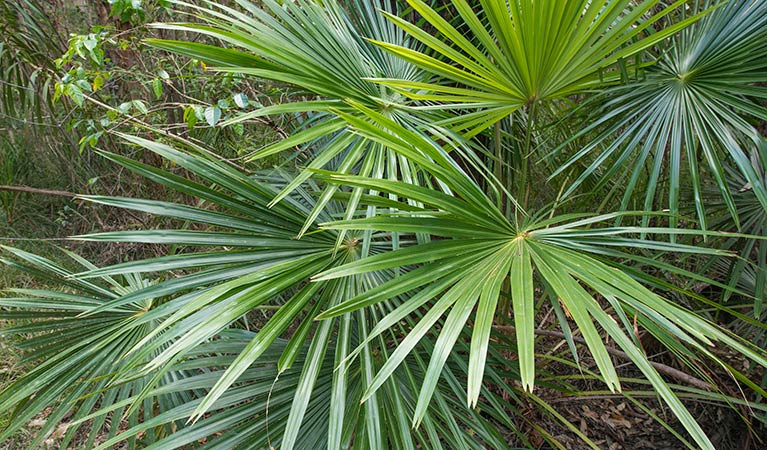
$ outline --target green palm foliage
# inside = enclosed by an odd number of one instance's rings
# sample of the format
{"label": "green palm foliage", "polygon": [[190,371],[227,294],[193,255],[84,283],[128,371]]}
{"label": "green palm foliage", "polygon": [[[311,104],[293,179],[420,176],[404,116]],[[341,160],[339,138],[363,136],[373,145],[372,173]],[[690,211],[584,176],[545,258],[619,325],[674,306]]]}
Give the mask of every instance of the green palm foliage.
{"label": "green palm foliage", "polygon": [[[286,103],[258,109],[226,123],[231,124],[274,114],[291,114],[311,117],[304,124],[304,130],[253,155],[251,159],[258,159],[321,140],[325,143],[303,172],[275,198],[276,202],[311,176],[310,170],[326,168],[348,173],[360,163],[367,174],[378,172],[387,177],[410,176],[417,170],[407,161],[399,159],[386,149],[357,138],[345,131],[345,123],[329,112],[329,108],[338,108],[353,112],[344,102],[351,100],[387,114],[413,126],[431,121],[430,116],[412,115],[404,108],[402,96],[391,89],[371,82],[371,78],[393,77],[409,80],[423,80],[426,75],[421,70],[405,61],[389,54],[365,39],[369,36],[400,45],[415,44],[404,31],[393,25],[376,11],[392,3],[384,0],[351,2],[348,8],[356,13],[351,14],[335,0],[327,2],[303,1],[285,3],[268,0],[260,7],[248,0],[238,0],[242,11],[213,2],[201,2],[202,6],[181,2],[173,2],[200,15],[205,23],[162,24],[158,27],[198,33],[216,38],[233,45],[239,50],[189,42],[148,40],[154,46],[206,61],[212,70],[244,74],[291,85],[306,97],[304,101]],[[327,204],[336,189],[329,187],[306,222],[307,228]],[[356,208],[356,201],[351,201],[349,210]]]}
{"label": "green palm foliage", "polygon": [[[753,313],[756,318],[763,314],[763,308],[767,296],[767,241],[751,238],[737,238],[733,237],[722,243],[721,247],[737,251],[740,256],[737,260],[723,262],[727,268],[729,285],[734,288],[745,281],[747,287],[744,291],[754,298]],[[767,236],[767,215],[752,184],[736,168],[725,166],[730,190],[741,221],[740,226],[741,230],[751,236]],[[749,159],[757,178],[757,182],[763,189],[767,184],[767,142],[763,137]],[[711,222],[712,228],[728,231],[736,231],[736,227],[730,219],[725,201],[712,201]],[[721,265],[723,261],[713,261],[713,264]],[[726,291],[724,296],[729,297],[732,291]]]}
{"label": "green palm foliage", "polygon": [[[646,359],[631,337],[630,317],[634,317],[662,342],[680,341],[717,360],[705,347],[715,341],[721,341],[763,364],[767,363],[758,351],[710,323],[649,291],[609,262],[589,254],[632,258],[630,253],[607,250],[613,246],[647,248],[669,251],[701,253],[706,251],[685,245],[655,243],[630,237],[647,231],[674,234],[684,230],[617,227],[588,229],[584,227],[615,217],[584,218],[565,224],[571,217],[541,220],[526,217],[515,224],[508,222],[489,200],[477,201],[484,194],[473,185],[449,184],[455,197],[401,182],[331,174],[332,181],[347,185],[373,188],[417,201],[428,209],[407,215],[371,218],[326,224],[331,229],[368,229],[404,233],[426,233],[449,238],[371,257],[354,264],[347,264],[319,275],[317,281],[421,263],[422,267],[321,313],[320,318],[328,318],[374,304],[404,290],[420,290],[370,332],[372,336],[434,299],[428,313],[399,345],[367,391],[372,392],[443,315],[447,315],[436,345],[439,352],[432,357],[414,419],[416,424],[427,405],[444,363],[469,316],[476,308],[471,343],[468,401],[470,405],[476,405],[486,360],[485,353],[504,279],[509,279],[520,362],[521,381],[525,389],[532,390],[534,379],[535,286],[545,286],[568,311],[583,336],[603,378],[611,390],[620,390],[620,383],[594,322],[625,351],[649,379],[658,393],[672,408],[700,446],[705,447],[710,443]],[[388,122],[388,130],[372,127],[349,118],[364,133],[387,142],[387,146],[415,158],[413,146],[429,155],[430,147],[427,142],[417,145],[416,137]],[[621,326],[601,307],[594,293],[607,300],[612,310],[623,321]],[[423,168],[437,174],[452,171],[450,160],[443,166],[423,164]],[[541,278],[534,282],[534,273]]]}
{"label": "green palm foliage", "polygon": [[[104,307],[118,298],[150,288],[152,284],[134,274],[126,274],[117,277],[103,276],[93,280],[72,279],[74,271],[47,259],[11,247],[2,247],[9,258],[2,258],[3,263],[35,276],[42,282],[59,286],[57,290],[39,289],[11,289],[11,296],[0,299],[0,305],[14,310],[0,313],[2,319],[16,322],[17,326],[0,329],[3,336],[27,336],[20,345],[25,352],[25,362],[35,367],[0,393],[0,410],[14,409],[11,424],[0,435],[0,441],[10,436],[27,422],[48,408],[52,409],[36,438],[30,442],[30,448],[41,448],[45,437],[55,431],[62,421],[81,419],[104,404],[119,403],[143,390],[150,379],[138,377],[125,384],[112,384],[110,378],[126,366],[118,356],[135,345],[157,325],[163,307],[161,298],[145,298],[112,307]],[[161,411],[169,410],[172,404],[193,398],[193,392],[158,395],[156,403],[144,405],[144,413],[135,410],[124,415],[125,408],[116,408],[113,419],[123,417],[133,426],[151,417],[154,405]],[[106,426],[107,434],[113,436],[119,432],[120,421],[101,416],[88,425],[89,437],[84,445],[92,446],[99,430]],[[74,254],[65,252],[81,270],[92,270],[96,266]],[[162,376],[161,384],[187,376],[183,370],[175,369]],[[61,445],[66,447],[84,424],[67,428]],[[95,309],[101,310],[84,319],[80,315]],[[171,433],[171,424],[158,432]]]}
{"label": "green palm foliage", "polygon": [[44,10],[44,5],[36,0],[13,0],[0,4],[0,36],[0,113],[0,117],[3,121],[10,120],[10,125],[15,128],[27,123],[25,119],[31,122],[47,122],[44,116],[50,113],[49,109],[53,84],[47,75],[54,70],[54,64],[52,60],[63,52],[65,45],[58,34],[51,19]]}
{"label": "green palm foliage", "polygon": [[[162,215],[204,227],[100,233],[77,238],[94,241],[133,242],[220,249],[183,253],[89,270],[76,277],[82,279],[183,270],[189,275],[162,279],[151,285],[108,300],[79,314],[86,321],[110,310],[157,298],[165,299],[152,326],[116,354],[126,369],[114,372],[111,382],[116,385],[143,380],[140,392],[132,391],[130,413],[164,392],[187,392],[188,379],[167,387],[163,380],[191,359],[195,361],[201,345],[253,320],[249,313],[265,308],[275,311],[235,356],[216,364],[227,369],[205,377],[204,395],[173,406],[191,414],[190,422],[207,423],[208,412],[231,405],[232,390],[244,383],[274,381],[290,373],[276,388],[294,389],[287,404],[283,397],[268,409],[283,421],[272,429],[281,448],[342,448],[349,439],[349,429],[360,429],[371,447],[430,445],[436,436],[456,442],[492,442],[497,449],[505,446],[487,422],[464,405],[462,417],[453,416],[459,383],[454,381],[427,412],[428,430],[425,436],[403,437],[404,415],[394,421],[385,419],[391,401],[399,412],[412,401],[408,396],[418,392],[420,365],[403,370],[390,380],[381,398],[368,398],[362,406],[360,399],[378,365],[373,354],[387,345],[381,336],[365,337],[380,313],[360,311],[317,323],[313,319],[320,312],[391,279],[392,271],[379,271],[349,278],[306,284],[310,277],[339,265],[355,261],[365,254],[378,254],[387,246],[379,242],[363,249],[359,236],[350,232],[339,246],[336,233],[313,228],[299,241],[295,239],[314,203],[310,192],[300,189],[270,210],[266,206],[289,180],[251,178],[224,164],[202,156],[185,154],[167,145],[125,135],[129,141],[154,152],[200,178],[222,187],[223,191],[110,153],[105,157],[167,187],[198,197],[206,208],[157,201],[102,197],[83,197],[92,202]],[[247,375],[255,362],[273,369],[254,380]],[[229,430],[238,422],[223,421],[201,437]],[[344,363],[354,348],[363,355],[361,365]],[[288,342],[278,339],[297,319],[300,323]],[[261,402],[242,411],[265,410]],[[141,432],[147,424],[131,430],[130,434]],[[468,436],[466,428],[482,433]],[[167,416],[178,421],[178,416],[169,412]],[[263,430],[257,427],[252,432],[262,435]],[[283,349],[275,356],[274,345]],[[176,445],[178,436],[168,440]]]}
{"label": "green palm foliage", "polygon": [[465,108],[479,109],[479,111],[452,118],[449,123],[475,134],[527,105],[531,106],[540,101],[550,101],[604,86],[619,77],[619,72],[611,71],[617,63],[662,40],[696,19],[695,15],[648,36],[642,34],[685,2],[675,2],[647,20],[643,17],[659,2],[564,0],[541,3],[530,0],[515,2],[480,0],[478,9],[466,0],[456,0],[451,3],[470,32],[467,37],[447,21],[434,9],[421,0],[408,0],[409,5],[446,38],[441,39],[393,15],[389,17],[430,49],[434,55],[422,53],[392,43],[378,42],[381,46],[408,61],[454,83],[414,83],[409,80],[380,80],[384,84],[401,89],[413,98]]}
{"label": "green palm foliage", "polygon": [[[564,361],[618,395],[628,385],[644,385],[657,395],[692,439],[677,435],[687,448],[715,448],[682,400],[688,398],[766,409],[759,403],[725,396],[706,374],[706,367],[720,367],[757,394],[767,394],[716,350],[722,347],[757,366],[767,367],[765,350],[717,324],[698,303],[726,313],[743,327],[762,332],[765,326],[735,303],[718,303],[686,288],[679,279],[699,282],[749,303],[762,318],[763,279],[747,282],[764,256],[764,150],[748,117],[762,118],[764,60],[752,55],[767,43],[761,24],[767,6],[763,0],[736,0],[687,8],[685,3],[566,0],[546,2],[491,0],[435,2],[302,0],[175,3],[191,22],[157,25],[219,39],[222,45],[152,40],[151,45],[205,61],[216,68],[283,84],[303,99],[260,108],[234,121],[279,114],[299,115],[304,127],[254,156],[303,154],[306,168],[241,171],[205,148],[120,134],[126,145],[159,155],[164,169],[102,151],[105,158],[191,200],[187,203],[87,195],[84,201],[168,218],[164,228],[101,232],[73,237],[85,241],[169,245],[168,255],[98,268],[73,255],[83,268],[76,272],[13,248],[8,263],[38,275],[53,273],[60,290],[16,291],[2,302],[4,318],[19,323],[6,333],[30,335],[29,360],[43,363],[0,394],[0,409],[17,408],[6,437],[45,408],[52,408],[51,428],[73,410],[72,425],[91,427],[87,446],[106,449],[125,441],[133,448],[263,448],[298,449],[535,448],[533,433],[552,447],[563,448],[549,431],[522,412],[530,407],[576,434],[590,449],[599,447],[537,394],[544,392],[574,393],[579,387],[550,372],[543,361]],[[710,392],[672,384],[647,355],[641,336],[653,337]],[[698,149],[707,160],[716,190],[725,193],[715,220],[702,205]],[[684,265],[685,256],[711,261],[703,268],[727,266],[741,281],[694,271]],[[707,220],[701,230],[680,219],[683,186],[694,193],[689,209]],[[566,354],[544,352],[538,336],[560,332],[567,344]],[[668,171],[669,212],[652,210],[662,171]],[[94,439],[108,419],[128,417],[128,427],[114,427],[97,446]],[[645,379],[626,376],[612,358],[618,351]],[[647,184],[643,211],[629,210],[640,181]],[[612,195],[619,172],[631,180],[622,201]],[[565,173],[575,176],[557,187],[536,180]],[[579,101],[608,108],[588,115],[574,105]],[[573,133],[566,127],[571,116],[590,118]],[[76,347],[46,331],[56,329],[78,341]],[[684,157],[692,169],[688,178],[679,174]]]}
{"label": "green palm foliage", "polygon": [[[762,56],[767,49],[767,11],[760,1],[731,1],[674,37],[669,43],[670,47],[639,81],[607,92],[602,114],[580,133],[603,133],[568,158],[559,173],[578,161],[587,166],[579,177],[567,190],[572,193],[585,178],[597,174],[604,180],[617,176],[628,177],[621,207],[627,206],[635,190],[645,187],[644,209],[651,210],[661,189],[668,194],[667,205],[674,216],[680,213],[680,196],[691,196],[699,219],[705,229],[707,218],[702,191],[708,177],[713,180],[736,224],[740,225],[739,211],[727,182],[724,160],[730,161],[753,186],[753,191],[763,208],[767,208],[767,192],[749,158],[759,141],[759,134],[747,117],[767,120],[767,111],[760,102],[765,96],[764,88],[755,84],[765,82],[767,70]],[[648,177],[641,177],[642,172],[650,173]],[[683,166],[686,162],[688,170],[684,173]]]}

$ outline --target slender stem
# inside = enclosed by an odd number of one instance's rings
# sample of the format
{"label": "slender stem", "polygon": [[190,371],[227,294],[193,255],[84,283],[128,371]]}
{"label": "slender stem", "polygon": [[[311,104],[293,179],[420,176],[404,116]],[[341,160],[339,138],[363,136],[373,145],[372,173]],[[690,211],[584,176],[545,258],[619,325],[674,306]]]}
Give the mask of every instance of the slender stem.
{"label": "slender stem", "polygon": [[549,215],[549,219],[552,219],[554,217],[556,210],[560,204],[561,198],[563,194],[565,188],[569,181],[570,177],[572,174],[572,169],[566,177],[561,187],[552,207],[551,211]]}
{"label": "slender stem", "polygon": [[[494,141],[496,161],[495,162],[495,177],[503,188],[506,184],[503,175],[503,161],[501,143],[501,125],[499,120],[494,126]],[[505,197],[504,190],[500,189],[498,196],[497,203],[502,212],[505,202]]]}
{"label": "slender stem", "polygon": [[43,189],[35,188],[27,186],[12,186],[0,185],[0,191],[8,191],[26,193],[36,194],[57,196],[72,197],[76,197],[78,194],[73,193],[64,191]]}
{"label": "slender stem", "polygon": [[533,101],[530,105],[528,112],[528,116],[525,143],[521,155],[522,159],[521,163],[517,197],[517,201],[521,204],[523,208],[527,208],[527,188],[528,166],[528,160],[531,150],[533,130],[535,126],[535,119],[537,102]]}

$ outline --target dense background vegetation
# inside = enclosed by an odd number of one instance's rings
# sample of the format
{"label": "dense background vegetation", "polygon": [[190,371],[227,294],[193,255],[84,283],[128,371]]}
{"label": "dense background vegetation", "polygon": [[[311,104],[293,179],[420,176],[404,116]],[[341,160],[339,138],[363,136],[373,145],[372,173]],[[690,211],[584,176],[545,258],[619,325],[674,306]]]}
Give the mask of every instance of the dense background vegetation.
{"label": "dense background vegetation", "polygon": [[761,448],[765,444],[765,302],[767,275],[767,89],[767,3],[762,0],[691,1],[561,0],[548,2],[488,0],[162,1],[114,0],[95,2],[12,0],[0,4],[0,261],[0,349],[6,362],[0,382],[0,442],[7,448],[389,448]]}

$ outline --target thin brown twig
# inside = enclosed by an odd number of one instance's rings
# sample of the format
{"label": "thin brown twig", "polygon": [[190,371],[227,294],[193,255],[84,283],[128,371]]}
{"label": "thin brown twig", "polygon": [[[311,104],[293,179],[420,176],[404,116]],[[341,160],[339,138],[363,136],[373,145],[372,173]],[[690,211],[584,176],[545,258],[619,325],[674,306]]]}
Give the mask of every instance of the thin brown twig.
{"label": "thin brown twig", "polygon": [[[61,196],[71,198],[81,197],[84,194],[77,194],[65,191],[43,189],[26,186],[16,186],[0,185],[0,191],[7,191],[27,193],[43,195]],[[144,220],[129,210],[125,210],[125,212],[146,227],[147,225]],[[106,226],[103,222],[100,217],[96,216],[96,219],[103,230]]]}
{"label": "thin brown twig", "polygon": [[27,193],[46,195],[61,196],[73,198],[79,195],[74,193],[64,191],[43,189],[35,188],[27,186],[18,186],[0,185],[0,191],[9,191]]}

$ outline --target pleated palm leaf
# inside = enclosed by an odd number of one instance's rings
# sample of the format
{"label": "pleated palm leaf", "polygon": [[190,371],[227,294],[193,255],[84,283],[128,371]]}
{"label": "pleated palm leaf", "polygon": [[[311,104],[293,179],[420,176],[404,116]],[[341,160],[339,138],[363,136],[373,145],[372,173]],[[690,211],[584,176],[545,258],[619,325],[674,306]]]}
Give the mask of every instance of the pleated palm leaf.
{"label": "pleated palm leaf", "polygon": [[[487,393],[497,405],[487,407],[491,412],[479,412],[469,409],[460,401],[462,379],[455,375],[464,372],[465,368],[455,359],[446,365],[445,376],[421,430],[410,430],[405,415],[415,407],[416,389],[426,366],[419,354],[384,385],[372,416],[369,406],[356,401],[364,390],[365,366],[359,365],[347,368],[345,383],[349,390],[344,414],[333,416],[340,411],[334,409],[334,356],[328,352],[319,363],[322,367],[316,379],[318,388],[312,392],[305,409],[305,420],[298,433],[288,431],[296,397],[301,394],[302,368],[311,364],[308,345],[301,349],[292,368],[282,371],[276,369],[291,342],[277,339],[259,358],[243,372],[237,382],[215,401],[207,414],[193,425],[180,432],[164,437],[146,448],[157,449],[175,449],[190,445],[205,449],[278,448],[322,449],[327,448],[385,448],[400,449],[433,448],[509,448],[508,442],[499,429],[499,423],[510,431],[516,426],[508,416],[508,410],[521,415],[519,410],[508,407],[501,396]],[[243,330],[226,329],[215,340],[198,346],[175,368],[189,371],[196,370],[195,374],[158,387],[146,394],[146,398],[195,390],[210,391],[217,383],[221,374],[209,368],[230,367],[258,334]],[[97,446],[95,450],[106,449],[164,424],[181,423],[195,413],[202,402],[198,397],[131,427]],[[143,398],[136,396],[110,405],[80,420],[91,420],[139,401]],[[515,392],[496,375],[496,381],[514,398]],[[340,420],[344,426],[336,433],[328,433]],[[530,443],[525,436],[516,431],[522,442]]]}
{"label": "pleated palm leaf", "polygon": [[[760,0],[733,0],[725,3],[706,17],[673,38],[670,47],[639,81],[606,92],[606,101],[587,127],[575,137],[594,136],[588,144],[574,154],[563,155],[568,159],[554,175],[580,162],[586,168],[568,188],[566,195],[575,191],[583,180],[590,176],[599,176],[604,182],[618,176],[627,179],[621,208],[626,208],[636,192],[644,188],[644,209],[650,211],[662,203],[661,193],[667,194],[666,204],[672,213],[671,224],[677,226],[681,196],[691,197],[702,226],[706,227],[707,217],[703,193],[707,179],[712,178],[737,226],[741,224],[738,209],[728,185],[728,174],[723,167],[730,162],[753,187],[753,191],[763,208],[767,209],[767,193],[750,161],[750,156],[759,140],[758,134],[748,117],[766,121],[767,111],[759,101],[767,96],[767,89],[758,84],[767,80],[767,63],[762,55],[767,51],[767,2]],[[597,107],[587,103],[586,107]]]}
{"label": "pleated palm leaf", "polygon": [[[411,159],[450,188],[451,195],[401,182],[329,173],[329,180],[343,185],[373,189],[423,204],[423,210],[324,224],[327,229],[370,230],[402,233],[427,233],[445,238],[349,263],[318,275],[314,280],[329,280],[418,264],[418,268],[321,313],[321,320],[369,307],[394,295],[412,292],[410,298],[371,329],[370,336],[375,336],[421,307],[429,311],[398,345],[364,394],[371,396],[445,315],[420,394],[413,419],[416,426],[426,410],[443,367],[470,316],[474,313],[467,391],[468,404],[476,405],[486,364],[486,351],[504,281],[508,277],[511,294],[522,385],[532,391],[535,377],[534,335],[536,315],[536,289],[548,291],[555,310],[560,302],[581,333],[605,383],[612,391],[621,391],[618,376],[596,325],[626,352],[701,447],[714,448],[697,423],[647,359],[635,337],[631,318],[677,354],[688,354],[691,348],[718,364],[720,359],[707,348],[719,341],[763,366],[767,364],[763,351],[692,312],[652,292],[627,273],[629,267],[613,262],[615,257],[625,261],[641,259],[626,250],[635,248],[716,255],[719,251],[672,243],[653,242],[637,238],[641,233],[698,234],[687,230],[597,226],[621,214],[592,217],[580,215],[536,219],[533,215],[511,223],[475,184],[465,178],[445,152],[436,151],[434,143],[367,109],[371,122],[344,115],[357,131]],[[563,319],[562,329],[570,329]],[[664,270],[676,270],[665,264]]]}
{"label": "pleated palm leaf", "polygon": [[[528,182],[534,162],[543,158],[546,147],[539,147],[536,137],[547,120],[557,121],[556,113],[576,95],[585,95],[615,84],[645,64],[642,53],[700,18],[698,14],[681,20],[669,20],[685,2],[679,1],[666,5],[656,0],[633,2],[629,0],[577,0],[508,2],[504,0],[453,0],[447,5],[458,14],[453,21],[446,20],[439,11],[422,0],[408,0],[408,4],[421,16],[429,28],[422,27],[387,12],[387,17],[426,47],[424,51],[382,41],[375,42],[381,47],[433,75],[431,80],[381,79],[375,80],[418,102],[423,111],[453,111],[451,115],[435,124],[470,138],[493,127],[494,132],[486,137],[491,141],[492,158],[485,164],[494,166],[493,174],[507,191],[514,191],[520,206],[526,206],[530,195]],[[515,128],[511,124],[523,124],[523,134],[509,139],[505,131]],[[502,193],[501,203],[510,203]]]}
{"label": "pleated palm leaf", "polygon": [[[682,6],[685,2],[676,2],[664,7],[657,1],[604,0],[595,2],[587,0],[561,0],[542,3],[529,0],[510,2],[503,0],[480,0],[475,3],[464,0],[452,0],[449,5],[457,11],[466,34],[442,17],[439,12],[421,0],[408,0],[408,4],[439,34],[434,34],[390,13],[386,16],[428,48],[429,52],[422,52],[389,42],[377,42],[380,46],[440,78],[424,83],[418,80],[384,79],[378,81],[414,99],[438,103],[434,108],[453,108],[470,110],[446,121],[472,136],[525,107],[531,107],[540,101],[551,101],[600,88],[620,80],[617,64],[660,42],[698,18],[694,16],[656,29],[662,20]],[[661,12],[650,14],[655,7]]]}
{"label": "pleated palm leaf", "polygon": [[[128,383],[111,384],[112,377],[126,366],[121,356],[151,332],[162,317],[163,297],[147,297],[112,307],[101,307],[119,298],[151,287],[151,283],[133,274],[112,277],[102,276],[92,280],[71,279],[75,272],[53,261],[11,247],[3,247],[7,256],[2,258],[0,262],[29,274],[46,285],[55,285],[56,289],[9,289],[8,296],[0,298],[0,318],[15,325],[1,328],[0,335],[22,337],[19,346],[24,350],[22,362],[30,369],[0,392],[0,410],[13,412],[7,425],[0,435],[0,443],[40,414],[44,417],[44,423],[28,448],[42,448],[46,438],[63,427],[65,431],[59,444],[65,449],[80,434],[87,434],[86,447],[93,446],[101,428],[106,436],[115,436],[121,428],[121,417],[132,426],[149,419],[156,411],[163,412],[194,398],[195,392],[161,394],[142,404],[143,412],[136,409],[124,416],[125,408],[116,408],[110,421],[105,415],[87,424],[69,425],[106,404],[118,403],[141,392],[151,379],[139,376]],[[157,437],[171,433],[178,424],[169,423],[147,434],[143,442],[152,443]],[[173,369],[157,381],[161,386],[186,375],[185,371]],[[95,266],[69,251],[65,252],[81,270],[92,270]],[[98,307],[101,311],[83,319],[78,315]]]}
{"label": "pleated palm leaf", "polygon": [[[346,124],[330,111],[332,107],[354,113],[354,109],[345,106],[344,101],[352,100],[389,115],[413,128],[433,128],[431,123],[436,115],[411,114],[402,95],[385,86],[371,82],[370,78],[392,78],[419,81],[428,76],[422,70],[368,42],[367,37],[399,45],[417,47],[417,42],[378,13],[378,8],[397,14],[396,2],[383,0],[351,2],[347,9],[336,0],[320,2],[305,0],[294,2],[264,1],[261,7],[247,0],[236,0],[237,9],[214,2],[201,2],[203,6],[177,1],[172,2],[179,7],[189,9],[205,23],[162,24],[158,27],[202,34],[222,41],[236,48],[225,48],[185,41],[148,40],[151,45],[207,62],[212,70],[245,74],[286,84],[307,97],[305,101],[286,103],[260,108],[224,123],[225,125],[265,116],[285,113],[309,117],[303,124],[303,130],[256,153],[252,159],[257,159],[306,145],[315,144],[307,168],[274,199],[275,204],[312,175],[310,170],[323,168],[348,173],[356,172],[379,177],[408,177],[417,183],[416,170],[408,161],[400,159],[386,149],[346,132]],[[336,191],[335,186],[329,186],[321,197],[316,209],[307,217],[306,228],[314,221]],[[353,197],[348,210],[354,210],[358,202]]]}

